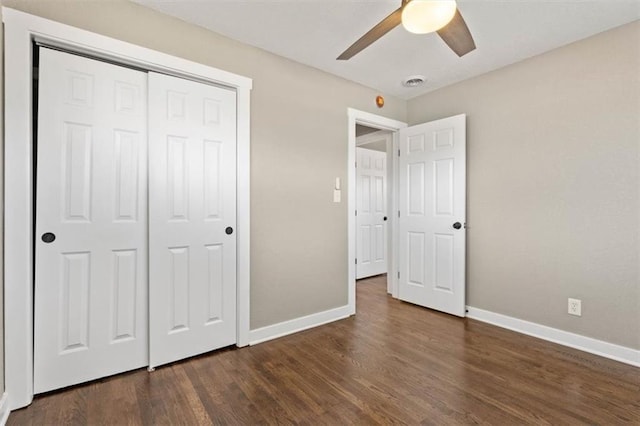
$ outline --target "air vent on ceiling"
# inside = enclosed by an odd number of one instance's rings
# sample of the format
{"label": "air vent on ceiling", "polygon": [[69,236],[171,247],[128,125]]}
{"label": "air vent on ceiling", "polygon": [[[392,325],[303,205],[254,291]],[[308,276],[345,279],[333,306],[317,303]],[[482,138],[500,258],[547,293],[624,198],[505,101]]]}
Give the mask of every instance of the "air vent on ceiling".
{"label": "air vent on ceiling", "polygon": [[425,83],[426,82],[426,78],[424,76],[420,75],[416,75],[405,78],[402,83],[405,87],[407,87],[411,88],[419,86]]}

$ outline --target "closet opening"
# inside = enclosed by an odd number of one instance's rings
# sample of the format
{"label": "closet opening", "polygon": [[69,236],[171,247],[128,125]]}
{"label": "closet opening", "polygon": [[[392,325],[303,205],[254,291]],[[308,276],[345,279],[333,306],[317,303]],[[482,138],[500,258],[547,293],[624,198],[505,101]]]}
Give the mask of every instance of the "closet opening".
{"label": "closet opening", "polygon": [[[236,266],[226,269],[236,275],[236,292],[233,302],[235,320],[233,335],[236,346],[246,346],[249,342],[249,169],[249,124],[251,79],[204,65],[31,15],[3,7],[5,67],[4,77],[5,97],[5,209],[4,246],[12,248],[5,253],[4,283],[5,343],[5,388],[8,395],[8,409],[13,410],[30,404],[34,393],[34,343],[34,326],[37,319],[35,305],[45,300],[38,292],[36,276],[64,276],[66,269],[69,279],[61,294],[80,288],[86,289],[86,278],[92,258],[85,249],[62,248],[67,235],[88,235],[81,232],[52,231],[38,226],[42,212],[77,225],[91,222],[82,216],[90,213],[89,219],[105,212],[115,214],[119,210],[90,207],[87,185],[66,185],[69,175],[87,177],[87,182],[108,186],[108,179],[90,179],[92,167],[107,156],[90,156],[89,127],[80,120],[65,119],[60,121],[67,132],[52,132],[69,136],[65,150],[56,149],[55,155],[38,156],[43,150],[43,120],[49,119],[62,108],[47,108],[43,115],[43,106],[39,101],[43,94],[43,49],[107,65],[117,64],[131,72],[143,70],[208,86],[229,93],[236,103],[233,127],[237,143],[233,161],[237,192],[233,205],[235,222],[222,228],[232,227],[235,238],[234,250],[237,256]],[[109,256],[107,271],[114,272],[114,257],[120,262],[120,283],[134,275],[134,253],[125,247],[103,248]],[[75,83],[74,95],[63,103],[80,111],[80,101],[87,93],[86,75],[81,71],[73,75],[78,79],[53,79],[61,83],[53,89],[65,90]],[[87,350],[83,346],[88,328],[82,324],[64,335],[67,342],[54,342],[56,352],[79,353]],[[124,346],[132,339],[123,324],[131,323],[126,315],[112,316],[107,322],[108,339]],[[44,185],[42,168],[48,164],[65,165],[62,153],[77,153],[69,157],[76,166],[57,173],[58,185],[53,185],[51,180]],[[75,196],[74,201],[54,208],[37,207],[55,187]],[[82,318],[88,305],[82,290],[80,298],[67,298],[71,319]],[[189,323],[189,331],[197,323],[218,324],[213,303],[209,303],[202,317]],[[119,87],[122,112],[131,106],[132,88],[123,83]],[[55,260],[48,263],[61,270],[62,274],[38,273],[41,259]],[[126,140],[124,127],[120,136],[121,158],[132,152],[133,142]],[[205,262],[215,262],[218,245],[207,242],[207,255],[198,257]],[[58,244],[62,251],[58,256],[38,256],[38,249]],[[216,187],[215,173],[204,174],[201,186]],[[206,106],[210,111],[207,126],[215,122],[217,105],[214,101]],[[219,153],[215,144],[207,144],[205,155],[212,159]],[[214,203],[207,203],[207,220],[214,222]],[[114,293],[111,288],[104,304],[94,306],[113,306]],[[170,247],[179,258],[181,245],[171,243]],[[105,231],[102,238],[90,238],[101,242],[111,233]],[[171,361],[157,359],[155,366]],[[111,197],[95,197],[103,202]],[[170,334],[185,336],[186,331]],[[146,364],[155,362],[142,357]],[[122,216],[121,222],[132,221]],[[180,270],[177,259],[175,271]]]}

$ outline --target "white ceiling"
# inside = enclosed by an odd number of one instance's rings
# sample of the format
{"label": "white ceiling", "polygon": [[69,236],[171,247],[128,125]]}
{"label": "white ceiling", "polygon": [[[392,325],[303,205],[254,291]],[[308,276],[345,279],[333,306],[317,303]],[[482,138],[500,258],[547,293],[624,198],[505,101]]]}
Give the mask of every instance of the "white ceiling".
{"label": "white ceiling", "polygon": [[[510,64],[640,18],[640,0],[458,0],[458,6],[476,41],[477,49],[462,58],[457,57],[436,34],[418,35],[410,34],[400,26],[348,61],[336,61],[336,57],[361,36],[400,5],[401,0],[133,0],[141,4],[240,41],[376,89],[382,93],[408,99],[436,89]],[[406,88],[401,85],[403,78],[416,74],[425,75],[427,84],[417,88]]]}

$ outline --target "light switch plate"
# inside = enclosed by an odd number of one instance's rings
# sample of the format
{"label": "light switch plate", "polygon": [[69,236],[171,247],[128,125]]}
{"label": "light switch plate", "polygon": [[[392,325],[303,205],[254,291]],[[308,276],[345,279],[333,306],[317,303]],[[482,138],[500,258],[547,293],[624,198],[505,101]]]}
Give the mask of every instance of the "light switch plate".
{"label": "light switch plate", "polygon": [[341,191],[339,190],[334,189],[333,194],[333,202],[336,203],[340,203],[341,201]]}

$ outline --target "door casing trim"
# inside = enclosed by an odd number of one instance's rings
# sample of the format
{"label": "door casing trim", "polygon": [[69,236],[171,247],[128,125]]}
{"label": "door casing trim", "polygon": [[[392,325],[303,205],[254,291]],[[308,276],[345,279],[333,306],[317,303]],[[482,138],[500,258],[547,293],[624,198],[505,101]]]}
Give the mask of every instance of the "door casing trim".
{"label": "door casing trim", "polygon": [[32,75],[32,51],[34,42],[122,64],[234,89],[237,95],[237,329],[237,346],[245,346],[249,343],[250,259],[250,96],[253,81],[249,78],[63,24],[9,8],[3,7],[5,71],[4,76],[5,97],[4,110],[5,127],[4,134],[4,245],[5,249],[4,278],[4,308],[5,388],[8,398],[8,408],[12,410],[29,405],[33,398],[33,227],[34,211],[33,194]]}

